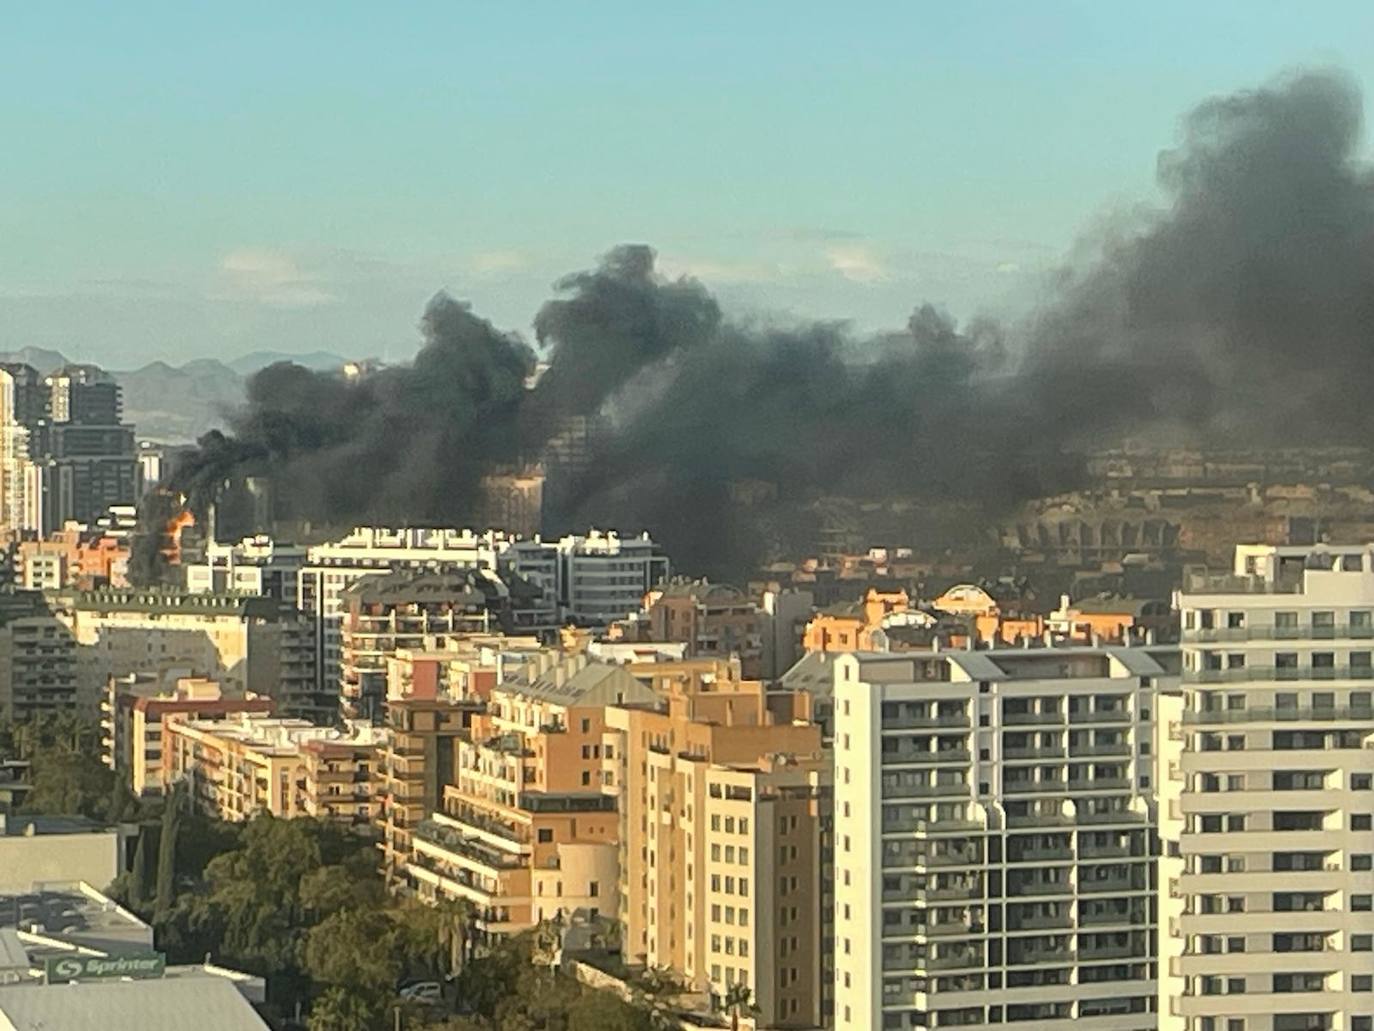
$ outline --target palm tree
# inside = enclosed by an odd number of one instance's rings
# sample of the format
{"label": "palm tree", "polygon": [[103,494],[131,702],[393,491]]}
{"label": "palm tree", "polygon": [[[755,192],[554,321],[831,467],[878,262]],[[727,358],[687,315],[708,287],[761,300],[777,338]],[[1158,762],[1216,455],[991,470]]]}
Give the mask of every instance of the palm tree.
{"label": "palm tree", "polygon": [[729,1011],[731,1018],[731,1031],[739,1031],[741,1013],[756,1015],[759,1011],[752,1005],[752,992],[743,982],[736,982],[728,987],[727,992],[719,999],[718,1008],[722,1011]]}

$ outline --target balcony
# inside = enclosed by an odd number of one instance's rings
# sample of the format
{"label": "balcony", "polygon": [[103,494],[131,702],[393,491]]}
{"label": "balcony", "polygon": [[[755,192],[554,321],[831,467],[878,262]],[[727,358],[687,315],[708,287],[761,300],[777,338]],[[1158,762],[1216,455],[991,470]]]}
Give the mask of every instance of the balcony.
{"label": "balcony", "polygon": [[1061,725],[1065,722],[1063,714],[1057,711],[1050,712],[1004,712],[1002,720],[1003,725],[1011,726],[1024,725]]}
{"label": "balcony", "polygon": [[1014,748],[1004,748],[1002,754],[1003,759],[1007,761],[1032,760],[1063,759],[1066,753],[1063,744],[1053,746],[1045,746]]}
{"label": "balcony", "polygon": [[1069,759],[1073,759],[1109,756],[1128,757],[1131,753],[1131,745],[1127,742],[1119,742],[1115,743],[1082,745],[1071,747]]}
{"label": "balcony", "polygon": [[942,749],[944,750],[884,752],[881,758],[884,765],[902,765],[906,764],[929,765],[945,763],[952,764],[967,764],[970,760],[970,753],[964,749]]}
{"label": "balcony", "polygon": [[971,727],[970,717],[964,714],[936,715],[923,716],[905,715],[888,718],[884,717],[882,721],[882,730],[887,731],[918,729],[966,729]]}
{"label": "balcony", "polygon": [[1369,723],[1374,720],[1374,706],[1330,705],[1332,706],[1253,707],[1238,709],[1187,711],[1183,714],[1183,722],[1188,725],[1220,725],[1241,723],[1290,722],[1337,722],[1344,721]]}
{"label": "balcony", "polygon": [[1019,898],[1036,896],[1059,895],[1073,895],[1073,884],[1067,880],[1058,880],[1021,882],[1014,881],[1009,878],[1007,888],[1007,898]]}
{"label": "balcony", "polygon": [[1113,709],[1109,710],[1081,711],[1069,711],[1069,720],[1070,724],[1091,723],[1129,723],[1132,718],[1131,712],[1123,709]]}

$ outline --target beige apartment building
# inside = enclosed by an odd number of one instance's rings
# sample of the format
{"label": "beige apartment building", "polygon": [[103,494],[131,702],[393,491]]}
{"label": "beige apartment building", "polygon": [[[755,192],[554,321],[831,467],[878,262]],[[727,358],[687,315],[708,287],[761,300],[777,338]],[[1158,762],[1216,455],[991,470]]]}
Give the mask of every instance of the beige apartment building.
{"label": "beige apartment building", "polygon": [[228,695],[250,693],[273,698],[280,712],[305,715],[314,713],[314,666],[308,627],[273,598],[227,594],[207,594],[168,589],[142,588],[67,593],[59,599],[58,614],[76,643],[77,696],[88,699],[93,711],[104,694],[109,676],[137,673],[165,674],[173,669],[219,681]]}
{"label": "beige apartment building", "polygon": [[163,724],[171,714],[202,721],[231,718],[240,715],[271,715],[274,708],[273,700],[250,694],[236,698],[223,694],[219,682],[202,678],[180,677],[173,673],[166,676],[139,674],[111,678],[101,707],[103,761],[126,781],[135,795],[161,794],[163,787]]}
{"label": "beige apartment building", "polygon": [[455,742],[456,780],[444,790],[442,809],[416,827],[405,872],[420,897],[465,899],[476,907],[478,928],[492,934],[525,930],[545,920],[615,920],[618,910],[618,830],[615,787],[606,770],[606,719],[612,705],[653,705],[654,692],[621,667],[550,653],[528,676],[493,687],[485,712],[476,715]]}
{"label": "beige apartment building", "polygon": [[721,999],[737,983],[751,990],[759,1027],[813,1028],[824,1025],[828,908],[829,763],[821,755],[820,729],[803,718],[805,698],[776,698],[772,707],[760,683],[707,672],[712,662],[664,663],[680,673],[652,678],[664,695],[655,708],[612,707],[603,748],[609,784],[616,784],[620,800],[619,860],[622,948],[628,962],[673,968],[696,990]]}
{"label": "beige apartment building", "polygon": [[191,801],[209,815],[230,821],[245,820],[262,811],[283,818],[306,816],[333,820],[362,832],[371,832],[377,813],[376,771],[381,736],[369,725],[356,724],[343,731],[315,726],[304,720],[242,715],[235,719],[199,720],[171,714],[163,722],[163,789],[180,780],[189,784]]}
{"label": "beige apartment building", "polygon": [[1190,1031],[1368,1031],[1374,1023],[1374,667],[1374,546],[1241,547],[1229,576],[1190,575],[1182,592],[1183,695],[1174,701],[1161,764],[1161,826],[1160,1027]]}
{"label": "beige apartment building", "polygon": [[482,703],[475,701],[420,697],[392,699],[387,704],[385,730],[380,752],[377,825],[382,872],[390,886],[408,882],[404,869],[410,858],[414,832],[441,804],[445,787],[456,781],[456,742],[482,708]]}

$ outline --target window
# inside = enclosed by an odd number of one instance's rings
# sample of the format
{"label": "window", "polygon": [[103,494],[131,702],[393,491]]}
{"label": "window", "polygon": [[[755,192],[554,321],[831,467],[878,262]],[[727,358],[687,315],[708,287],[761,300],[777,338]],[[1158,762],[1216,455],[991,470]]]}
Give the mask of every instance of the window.
{"label": "window", "polygon": [[1368,831],[1374,828],[1374,814],[1352,814],[1350,820],[1351,831]]}
{"label": "window", "polygon": [[550,828],[539,828],[537,832],[537,841],[540,843],[549,843],[553,841],[553,830]]}
{"label": "window", "polygon": [[1351,775],[1351,790],[1362,791],[1369,791],[1374,785],[1374,774],[1364,773],[1355,773]]}

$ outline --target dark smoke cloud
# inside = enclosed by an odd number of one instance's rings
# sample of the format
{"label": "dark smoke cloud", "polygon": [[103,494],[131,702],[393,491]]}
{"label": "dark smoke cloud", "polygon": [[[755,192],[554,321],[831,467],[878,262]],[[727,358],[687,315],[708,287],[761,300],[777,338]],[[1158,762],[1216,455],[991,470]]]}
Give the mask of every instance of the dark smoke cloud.
{"label": "dark smoke cloud", "polygon": [[991,518],[1018,501],[1074,483],[1081,449],[1156,430],[1215,440],[1366,441],[1374,418],[1367,397],[1374,379],[1374,185],[1356,154],[1361,120],[1359,93],[1341,74],[1294,76],[1267,87],[1206,101],[1183,120],[1180,144],[1159,158],[1158,178],[1168,204],[1096,239],[1090,259],[1062,272],[1046,303],[1008,343],[998,326],[977,321],[962,329],[933,306],[920,306],[902,331],[862,338],[841,322],[784,327],[730,322],[701,283],[660,277],[647,246],[617,247],[595,269],[568,276],[534,321],[550,365],[533,392],[521,386],[532,356],[526,347],[444,296],[425,315],[426,344],[413,366],[352,383],[288,365],[259,374],[231,438],[210,437],[178,477],[182,490],[210,493],[231,473],[269,473],[293,516],[340,524],[366,520],[462,522],[472,514],[477,476],[495,464],[533,457],[577,415],[608,425],[588,469],[550,487],[549,529],[601,524],[653,531],[686,570],[737,573],[779,545],[794,546],[811,532],[807,506],[821,495],[911,498],[930,508],[953,501]]}
{"label": "dark smoke cloud", "polygon": [[1369,167],[1357,158],[1362,106],[1356,85],[1338,73],[1307,73],[1255,90],[1205,101],[1184,119],[1181,145],[1160,155],[1157,178],[1172,203],[1137,227],[1102,239],[1097,260],[1067,274],[1059,295],[1037,322],[1025,372],[1038,391],[1060,395],[1065,419],[1093,426],[1100,402],[1112,408],[1123,426],[1162,421],[1264,441],[1282,434],[1290,442],[1367,439],[1373,417],[1365,396],[1374,380],[1374,190]]}

